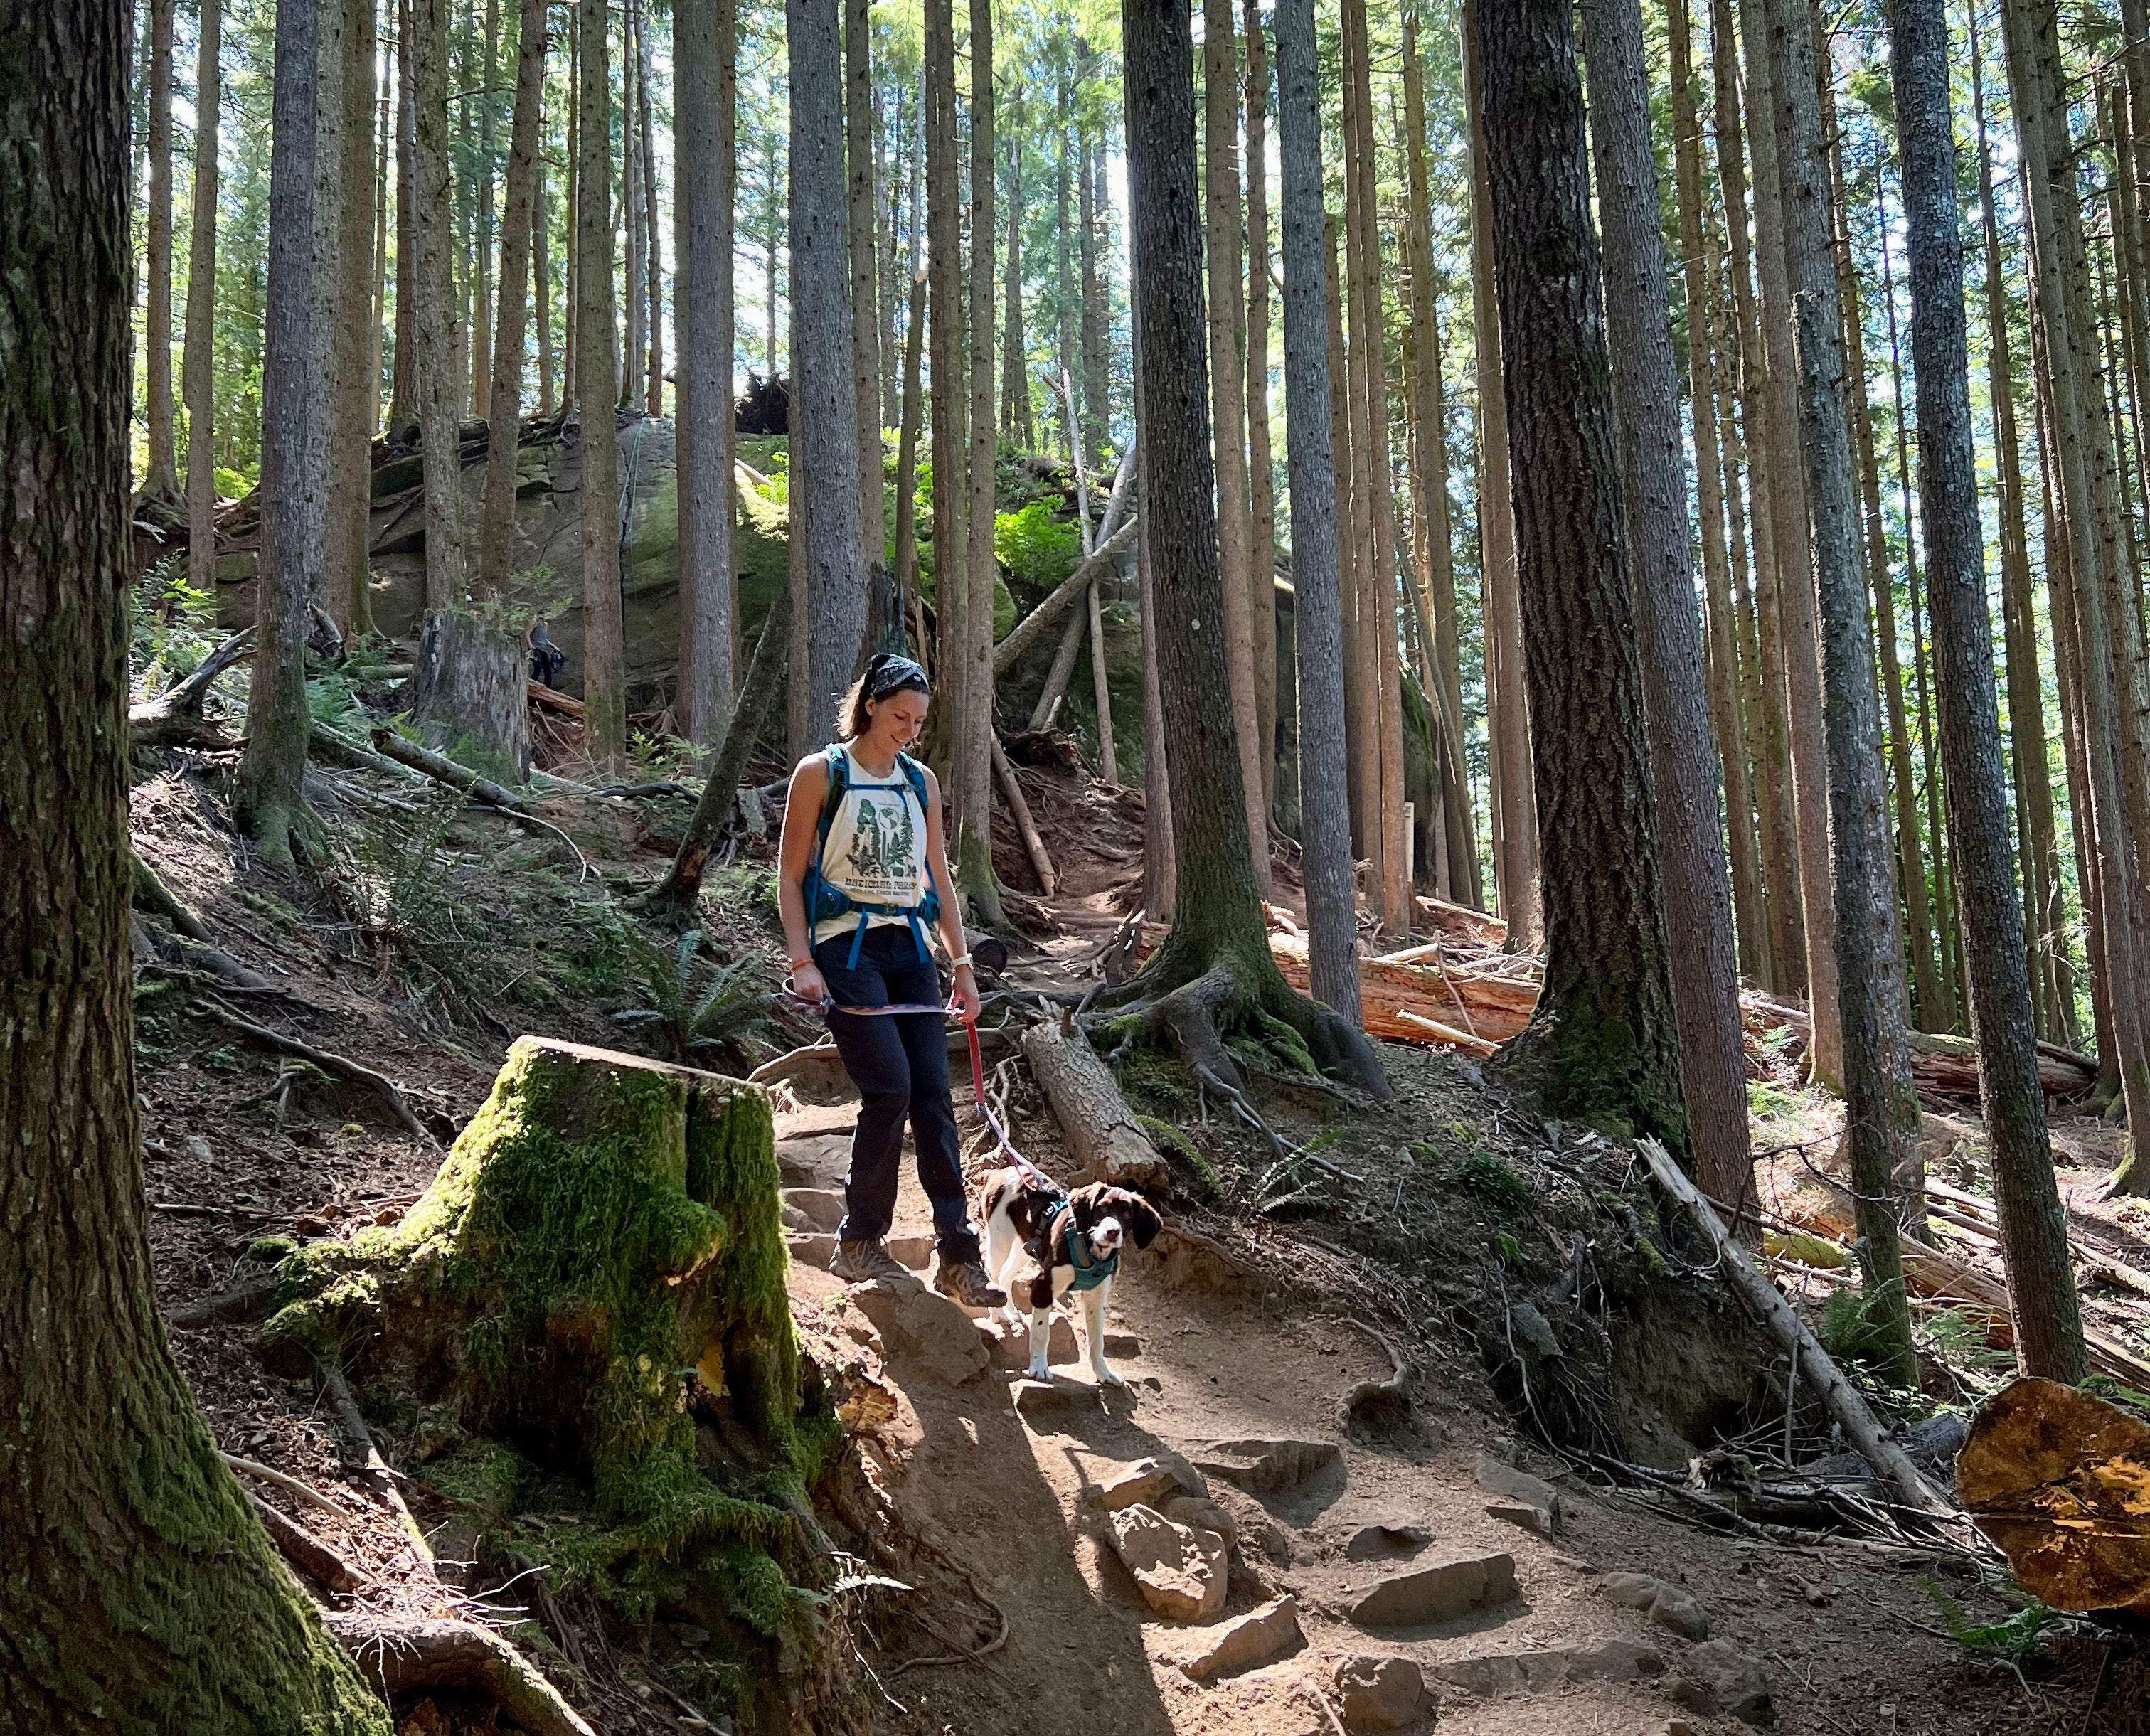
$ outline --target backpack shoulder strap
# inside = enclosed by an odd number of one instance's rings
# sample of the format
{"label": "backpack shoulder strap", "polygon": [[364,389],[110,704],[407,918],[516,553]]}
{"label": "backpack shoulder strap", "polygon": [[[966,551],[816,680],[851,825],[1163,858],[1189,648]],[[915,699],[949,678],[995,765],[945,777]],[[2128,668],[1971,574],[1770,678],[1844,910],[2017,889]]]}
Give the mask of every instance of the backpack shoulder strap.
{"label": "backpack shoulder strap", "polygon": [[830,744],[824,751],[827,765],[827,787],[818,823],[818,838],[825,843],[846,792],[848,779],[848,754],[840,744]]}
{"label": "backpack shoulder strap", "polygon": [[898,753],[898,765],[924,811],[929,807],[926,769],[921,763],[907,754]]}

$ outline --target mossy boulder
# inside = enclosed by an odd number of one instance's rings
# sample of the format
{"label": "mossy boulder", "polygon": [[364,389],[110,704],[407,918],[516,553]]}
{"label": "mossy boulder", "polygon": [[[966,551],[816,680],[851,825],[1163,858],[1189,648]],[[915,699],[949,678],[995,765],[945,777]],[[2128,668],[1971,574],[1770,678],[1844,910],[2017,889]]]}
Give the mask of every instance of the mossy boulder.
{"label": "mossy boulder", "polygon": [[[512,1046],[487,1103],[463,1131],[426,1193],[399,1224],[292,1252],[280,1269],[285,1305],[264,1329],[271,1353],[289,1365],[332,1356],[350,1370],[367,1408],[437,1463],[437,1487],[497,1530],[540,1499],[548,1517],[514,1546],[555,1567],[555,1589],[574,1585],[645,1621],[665,1607],[731,1612],[743,1679],[794,1678],[810,1663],[820,1557],[809,1496],[840,1447],[841,1432],[801,1355],[789,1310],[780,1179],[768,1098],[755,1085],[636,1057],[527,1036]],[[563,1525],[562,1488],[581,1488],[586,1511]]]}

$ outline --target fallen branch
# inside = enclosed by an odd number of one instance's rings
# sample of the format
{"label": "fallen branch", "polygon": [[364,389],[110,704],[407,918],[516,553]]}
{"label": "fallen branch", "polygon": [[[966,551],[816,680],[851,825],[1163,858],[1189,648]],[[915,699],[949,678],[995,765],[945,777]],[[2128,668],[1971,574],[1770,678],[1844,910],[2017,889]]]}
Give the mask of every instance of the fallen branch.
{"label": "fallen branch", "polygon": [[302,1481],[251,1460],[220,1451],[219,1457],[231,1470],[260,1480],[281,1490],[302,1502],[346,1519],[349,1516],[341,1506]]}
{"label": "fallen branch", "polygon": [[451,1619],[386,1617],[371,1611],[326,1612],[322,1618],[331,1633],[378,1690],[387,1696],[423,1688],[461,1688],[486,1693],[532,1736],[596,1736],[593,1729],[548,1680],[502,1636],[472,1623]]}
{"label": "fallen branch", "polygon": [[162,916],[179,935],[202,945],[213,945],[212,936],[199,917],[173,893],[150,864],[129,845],[129,857],[134,878],[131,898],[135,906]]}
{"label": "fallen branch", "polygon": [[249,1503],[282,1555],[330,1592],[348,1595],[366,1588],[376,1582],[356,1569],[310,1532],[250,1491]]}
{"label": "fallen branch", "polygon": [[996,732],[990,741],[991,762],[1032,868],[1038,879],[1043,895],[1050,898],[1057,890],[1057,876],[1037,827],[1024,793]]}
{"label": "fallen branch", "polygon": [[1081,600],[1093,581],[1111,570],[1120,558],[1134,546],[1138,519],[1132,516],[1079,563],[1067,578],[1010,630],[1009,633],[994,647],[992,661],[995,679],[1004,679],[1022,657],[1059,618],[1062,613]]}
{"label": "fallen branch", "polygon": [[1789,1302],[1754,1265],[1744,1248],[1726,1229],[1703,1197],[1658,1141],[1645,1137],[1638,1144],[1659,1186],[1679,1204],[1711,1244],[1722,1270],[1743,1298],[1794,1355],[1805,1379],[1853,1446],[1884,1481],[1894,1485],[1910,1507],[1936,1519],[1956,1518],[1957,1509],[1934,1489],[1900,1446],[1889,1440],[1864,1397],[1852,1386]]}
{"label": "fallen branch", "polygon": [[363,1482],[391,1509],[415,1548],[423,1575],[438,1583],[430,1545],[411,1511],[397,1485],[396,1474],[380,1454],[342,1373],[326,1362],[316,1361],[315,1370],[323,1395],[329,1402],[331,1431],[336,1436],[340,1457],[349,1472]]}
{"label": "fallen branch", "polygon": [[255,628],[250,625],[225,640],[188,676],[162,694],[130,707],[129,719],[130,746],[230,746],[229,738],[203,715],[202,706],[212,684],[230,665],[250,654]]}
{"label": "fallen branch", "polygon": [[344,770],[370,770],[404,783],[421,783],[425,780],[420,774],[316,722],[310,726],[308,744],[309,757]]}
{"label": "fallen branch", "polygon": [[411,1109],[400,1088],[384,1075],[367,1067],[233,1013],[211,1002],[196,1002],[196,1011],[270,1047],[310,1062],[325,1071],[366,1086],[379,1095],[398,1123],[416,1139],[431,1146],[438,1143]]}
{"label": "fallen branch", "polygon": [[374,729],[371,741],[377,752],[471,798],[517,815],[527,815],[531,805],[525,799],[468,767],[462,766],[381,726]]}
{"label": "fallen branch", "polygon": [[1413,1026],[1422,1028],[1444,1043],[1488,1057],[1496,1052],[1499,1046],[1476,1035],[1406,1008],[1397,1008],[1395,1016]]}
{"label": "fallen branch", "polygon": [[274,1310],[278,1293],[278,1280],[273,1274],[250,1280],[210,1297],[168,1312],[167,1325],[177,1330],[199,1330],[213,1325],[252,1323],[266,1318]]}

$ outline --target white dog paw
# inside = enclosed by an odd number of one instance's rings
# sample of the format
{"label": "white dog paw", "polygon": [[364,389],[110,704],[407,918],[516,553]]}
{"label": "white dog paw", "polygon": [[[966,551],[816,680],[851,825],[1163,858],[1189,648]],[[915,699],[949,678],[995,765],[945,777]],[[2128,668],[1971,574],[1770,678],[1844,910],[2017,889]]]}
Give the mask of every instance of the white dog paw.
{"label": "white dog paw", "polygon": [[1094,1371],[1101,1385],[1108,1387],[1123,1389],[1128,1385],[1126,1380],[1116,1371],[1105,1365],[1098,1364]]}
{"label": "white dog paw", "polygon": [[1028,1370],[1028,1378],[1040,1381],[1049,1381],[1051,1377],[1047,1364],[1042,1358],[1032,1361]]}

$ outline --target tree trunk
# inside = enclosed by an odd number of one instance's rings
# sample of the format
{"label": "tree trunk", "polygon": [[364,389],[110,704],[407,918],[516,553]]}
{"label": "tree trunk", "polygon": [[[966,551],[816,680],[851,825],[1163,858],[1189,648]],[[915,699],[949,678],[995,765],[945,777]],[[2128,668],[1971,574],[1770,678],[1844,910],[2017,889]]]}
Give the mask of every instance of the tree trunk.
{"label": "tree trunk", "polygon": [[203,594],[213,594],[215,561],[214,345],[220,122],[221,116],[221,0],[201,0],[199,30],[192,225],[183,367],[188,439],[189,583]]}
{"label": "tree trunk", "polygon": [[1535,951],[1544,939],[1544,915],[1539,882],[1539,838],[1526,677],[1522,616],[1517,587],[1517,531],[1502,357],[1503,336],[1496,293],[1487,169],[1484,56],[1478,33],[1476,0],[1470,0],[1464,12],[1465,87],[1471,134],[1472,276],[1480,447],[1477,484],[1488,669],[1488,721],[1496,791],[1496,886],[1511,951]]}
{"label": "tree trunk", "polygon": [[1369,737],[1365,724],[1373,708],[1365,694],[1365,644],[1360,630],[1361,556],[1365,526],[1360,489],[1355,467],[1357,430],[1351,405],[1355,381],[1345,339],[1345,310],[1347,290],[1337,219],[1325,215],[1326,348],[1330,386],[1330,415],[1339,527],[1339,593],[1343,665],[1350,850],[1355,894],[1358,861],[1371,857],[1377,840],[1369,835],[1369,810],[1378,795],[1378,763],[1370,780],[1367,767]]}
{"label": "tree trunk", "polygon": [[1004,923],[992,859],[991,751],[996,732],[993,635],[997,564],[995,537],[997,441],[994,399],[995,272],[996,237],[992,0],[971,0],[969,52],[972,72],[970,111],[969,405],[967,416],[969,500],[966,526],[969,538],[962,695],[964,718],[956,819],[956,860],[951,865],[961,894],[987,926]]}
{"label": "tree trunk", "polygon": [[2070,1047],[2077,1044],[2074,978],[2062,939],[2066,923],[2036,624],[2016,405],[2009,305],[1986,132],[1980,38],[1975,18],[1969,31],[1986,280],[1986,313],[1994,452],[2000,487],[1998,509],[2010,747],[2022,871],[2026,889],[2026,938],[2034,1004],[2042,1013],[2041,1035]]}
{"label": "tree trunk", "polygon": [[1249,578],[1257,718],[1257,741],[1264,815],[1274,816],[1276,806],[1278,683],[1276,679],[1275,483],[1270,417],[1269,346],[1271,315],[1266,125],[1269,79],[1259,0],[1246,0],[1244,24],[1248,264],[1245,314],[1247,413],[1251,519]]}
{"label": "tree trunk", "polygon": [[[646,406],[651,416],[664,416],[664,346],[663,330],[664,280],[661,229],[655,216],[659,199],[651,93],[654,60],[649,16],[645,11],[635,16],[638,60],[636,123],[638,127],[640,158],[641,224],[647,257],[645,286],[648,305]],[[634,365],[642,366],[644,358],[637,356]]]}
{"label": "tree trunk", "polygon": [[[1370,1047],[1345,1020],[1304,1002],[1285,987],[1270,952],[1244,817],[1245,805],[1232,740],[1224,650],[1214,624],[1222,619],[1205,346],[1191,30],[1188,10],[1167,0],[1124,0],[1123,38],[1134,284],[1138,316],[1138,367],[1142,384],[1142,520],[1150,542],[1163,739],[1171,763],[1183,770],[1170,788],[1178,881],[1172,932],[1140,981],[1165,992],[1153,1004],[1152,1022],[1168,1031],[1202,1074],[1236,1089],[1239,1075],[1220,1034],[1259,1009],[1291,1023],[1320,1062],[1341,1067],[1370,1090],[1388,1091]],[[1312,35],[1304,0],[1286,0],[1287,27],[1295,39],[1285,77],[1287,111],[1312,105]],[[1291,211],[1304,192],[1305,140],[1294,139]],[[1308,236],[1295,220],[1291,240],[1303,284]]]}
{"label": "tree trunk", "polygon": [[1300,832],[1308,916],[1310,987],[1314,997],[1357,1027],[1362,1021],[1348,790],[1344,641],[1340,598],[1330,336],[1332,308],[1330,252],[1324,214],[1320,94],[1314,0],[1279,0],[1276,13],[1282,284],[1287,446],[1294,582],[1293,631]]}
{"label": "tree trunk", "polygon": [[376,229],[372,157],[376,16],[375,0],[342,0],[345,20],[342,78],[348,169],[336,189],[341,226],[341,282],[331,348],[335,373],[335,407],[331,425],[330,501],[320,603],[347,634],[372,632],[370,582],[371,447],[376,381],[373,245]]}
{"label": "tree trunk", "polygon": [[969,394],[965,382],[960,199],[961,168],[956,138],[954,25],[951,0],[926,0],[924,29],[925,170],[929,280],[926,303],[931,389],[932,560],[935,607],[936,701],[930,726],[951,821],[958,817],[963,794],[960,779],[966,717],[961,695],[968,668],[963,654],[967,630],[967,448],[963,431]]}
{"label": "tree trunk", "polygon": [[613,249],[608,166],[610,101],[606,35],[607,0],[580,0],[579,129],[575,213],[578,244],[576,317],[578,327],[577,387],[583,457],[581,545],[584,633],[583,696],[587,708],[586,752],[593,765],[608,773],[618,768],[627,745],[620,563],[619,482],[614,394],[618,373],[613,271]]}
{"label": "tree trunk", "polygon": [[1446,400],[1436,270],[1430,221],[1425,100],[1415,14],[1406,14],[1404,39],[1405,124],[1412,333],[1410,403],[1416,430],[1414,524],[1417,580],[1433,641],[1426,661],[1428,693],[1436,708],[1437,771],[1446,870],[1437,887],[1441,896],[1476,909],[1482,900],[1471,793],[1464,762],[1463,714],[1450,509]]}
{"label": "tree trunk", "polygon": [[676,309],[678,361],[679,568],[682,587],[682,640],[677,705],[681,731],[699,747],[715,748],[724,730],[733,698],[735,594],[734,430],[734,280],[737,61],[735,0],[715,0],[708,6],[674,7],[674,54],[678,147],[675,169]]}
{"label": "tree trunk", "polygon": [[1023,1055],[1067,1140],[1070,1155],[1078,1161],[1083,1178],[1114,1186],[1168,1193],[1172,1180],[1167,1163],[1130,1109],[1113,1076],[1080,1032],[1064,1031],[1057,1021],[1048,1019],[1031,1025],[1021,1039]]}
{"label": "tree trunk", "polygon": [[492,401],[494,349],[494,251],[497,234],[495,179],[497,164],[496,90],[499,75],[498,33],[499,0],[486,0],[482,34],[482,63],[477,70],[481,88],[465,107],[477,108],[477,162],[475,211],[472,224],[473,264],[469,288],[472,328],[470,354],[470,400],[473,418],[487,417]]}
{"label": "tree trunk", "polygon": [[[125,715],[130,578],[127,11],[110,6],[13,8],[0,23],[0,57],[22,72],[5,108],[15,178],[0,208],[0,253],[27,304],[66,314],[14,325],[0,386],[0,447],[28,483],[0,496],[0,754],[12,781],[0,814],[0,960],[12,1009],[0,1035],[0,1199],[12,1229],[0,1285],[0,1563],[8,1614],[0,1628],[0,1707],[23,1729],[223,1729],[240,1714],[259,1728],[388,1736],[391,1717],[365,1690],[252,1516],[172,1355],[157,1307],[147,1235],[133,1049]],[[283,49],[314,25],[310,8],[290,8]],[[290,78],[305,61],[278,58]]]}
{"label": "tree trunk", "polygon": [[1725,542],[1724,488],[1712,386],[1714,296],[1704,235],[1699,129],[1691,57],[1691,25],[1687,0],[1668,0],[1668,16],[1671,68],[1676,190],[1687,318],[1687,380],[1691,407],[1704,580],[1707,702],[1722,775],[1739,974],[1759,982],[1766,949],[1748,761],[1747,729],[1740,701],[1737,629]]}
{"label": "tree trunk", "polygon": [[1103,263],[1108,249],[1109,203],[1104,182],[1102,143],[1085,139],[1081,162],[1082,372],[1085,457],[1093,472],[1103,469],[1104,444],[1109,437],[1109,336]]}
{"label": "tree trunk", "polygon": [[1498,295],[1540,838],[1544,855],[1545,981],[1530,1025],[1502,1058],[1515,1077],[1537,1088],[1547,1114],[1586,1118],[1658,1136],[1678,1154],[1688,1151],[1659,880],[1634,608],[1622,506],[1597,247],[1590,221],[1583,110],[1570,9],[1559,0],[1477,0],[1486,155]]}
{"label": "tree trunk", "polygon": [[428,611],[457,608],[466,597],[460,527],[461,499],[458,408],[462,394],[454,365],[454,289],[451,280],[452,211],[447,126],[448,40],[447,0],[411,0],[406,49],[411,64],[411,97],[415,114],[413,241],[416,261],[411,339],[415,354],[414,377],[424,463],[425,602]]}
{"label": "tree trunk", "polygon": [[927,280],[922,271],[913,274],[908,295],[904,337],[902,386],[899,422],[894,543],[896,598],[899,613],[916,624],[916,654],[922,659],[929,655],[920,599],[916,522],[917,461],[922,395],[921,366],[926,314]]}
{"label": "tree trunk", "polygon": [[[1055,240],[1057,300],[1056,378],[1072,380],[1082,364],[1078,334],[1080,308],[1072,263],[1073,211],[1072,180],[1077,139],[1072,113],[1074,77],[1072,67],[1062,68],[1056,114]],[[1067,455],[1072,465],[1078,453],[1072,446]]]}
{"label": "tree trunk", "polygon": [[1026,218],[1023,184],[1023,140],[1012,129],[1006,140],[1006,165],[1007,256],[1004,275],[1004,311],[1002,346],[1002,426],[1003,436],[1027,452],[1036,450],[1037,441],[1031,398],[1023,295],[1022,238]]}
{"label": "tree trunk", "polygon": [[365,406],[368,442],[381,432],[381,385],[386,358],[386,333],[388,314],[388,217],[390,194],[389,170],[394,97],[392,50],[387,49],[381,31],[378,0],[371,11],[371,35],[366,70],[370,99],[375,95],[377,78],[377,109],[368,118],[368,132],[376,148],[372,204],[375,225],[371,243],[373,270],[371,326],[367,334],[369,394]]}
{"label": "tree trunk", "polygon": [[1263,800],[1259,713],[1255,692],[1248,541],[1251,530],[1244,439],[1244,364],[1236,326],[1243,265],[1238,153],[1239,95],[1232,0],[1204,0],[1204,220],[1212,425],[1214,429],[1219,570],[1224,590],[1219,624],[1226,652],[1231,714],[1251,851],[1258,886],[1266,897],[1269,882],[1267,810]]}
{"label": "tree trunk", "polygon": [[333,370],[342,159],[342,16],[336,7],[280,0],[277,21],[269,254],[262,391],[261,546],[246,748],[235,792],[235,819],[270,860],[288,867],[305,817],[301,786],[310,723],[305,687],[305,657],[316,577],[326,568]]}
{"label": "tree trunk", "polygon": [[416,331],[417,304],[421,299],[416,232],[416,181],[414,68],[411,52],[414,0],[396,0],[397,29],[395,55],[396,211],[396,214],[395,350],[388,423],[391,431],[400,432],[419,419]]}
{"label": "tree trunk", "polygon": [[178,499],[171,344],[173,228],[172,157],[173,33],[174,0],[149,0],[149,183],[146,214],[146,291],[145,326],[148,469],[141,487],[144,495],[166,502]]}
{"label": "tree trunk", "polygon": [[1971,412],[1945,0],[1892,0],[1888,23],[1909,253],[1922,512],[1934,618],[1934,645],[1955,850],[1974,997],[1981,1112],[1989,1139],[2020,1365],[2025,1373],[2075,1383],[2087,1373],[2065,1214],[2057,1194],[2038,1072],[2032,1000],[2011,856]]}
{"label": "tree trunk", "polygon": [[[1770,518],[1769,353],[1763,339],[1752,269],[1739,73],[1740,58],[1730,0],[1711,0],[1715,144],[1726,218],[1726,263],[1733,291],[1737,341],[1730,351],[1730,390],[1724,411],[1724,426],[1736,442],[1744,421],[1748,483],[1752,507],[1753,593],[1748,616],[1752,632],[1750,671],[1756,799],[1764,906],[1769,918],[1769,987],[1785,995],[1805,992],[1805,946],[1791,793],[1790,734],[1782,640],[1776,626],[1777,553]],[[1741,498],[1736,457],[1727,490],[1737,534]],[[1731,414],[1735,398],[1741,415]]]}
{"label": "tree trunk", "polygon": [[527,653],[522,633],[460,611],[432,611],[423,616],[411,680],[409,708],[415,720],[436,726],[428,734],[457,760],[519,783],[527,765]]}
{"label": "tree trunk", "polygon": [[2031,1],[2003,7],[2011,93],[2028,199],[2037,316],[2067,536],[2067,597],[2055,619],[2057,642],[2062,615],[2072,616],[2075,687],[2081,710],[2097,896],[2091,899],[2092,876],[2082,876],[2086,897],[2101,919],[2104,997],[2129,1130],[2129,1151],[2116,1179],[2124,1187],[2150,1187],[2150,1056],[2146,1056],[2142,1005],[2143,933],[2132,815],[2123,797],[2123,734],[2118,712],[2125,686],[2115,679],[2116,633],[2108,605],[2108,545],[2101,532],[2092,475],[2097,462],[2095,381],[2088,376],[2097,337],[2066,270],[2072,250],[2081,247],[2079,197],[2059,73],[2057,21],[2052,7]]}
{"label": "tree trunk", "polygon": [[1086,609],[1093,684],[1093,706],[1096,713],[1099,749],[1099,776],[1109,785],[1120,782],[1103,630],[1100,580],[1093,579],[1086,591]]}
{"label": "tree trunk", "polygon": [[1797,862],[1805,951],[1804,978],[1813,1019],[1808,1068],[1813,1080],[1831,1089],[1841,1089],[1844,1077],[1829,830],[1828,770],[1807,502],[1799,456],[1802,450],[1791,270],[1785,236],[1787,195],[1780,179],[1785,94],[1765,52],[1763,0],[1741,0],[1750,108],[1757,255],[1762,292],[1759,315],[1769,371],[1761,406],[1768,425],[1766,479],[1775,593],[1772,613],[1782,654]]}
{"label": "tree trunk", "polygon": [[891,631],[900,641],[901,627],[888,597],[886,489],[881,411],[881,323],[879,307],[874,128],[876,112],[871,74],[871,30],[868,0],[845,0],[845,101],[848,247],[852,310],[852,356],[855,407],[861,551],[859,569],[867,585],[870,616],[886,641]]}
{"label": "tree trunk", "polygon": [[1633,563],[1635,609],[1683,1086],[1695,1171],[1712,1196],[1737,1208],[1752,1198],[1749,1113],[1732,911],[1721,832],[1718,760],[1712,737],[1692,562],[1678,376],[1669,321],[1667,271],[1650,128],[1641,15],[1636,0],[1586,0],[1581,13],[1592,93],[1590,114],[1603,247],[1612,398]]}
{"label": "tree trunk", "polygon": [[647,406],[644,361],[648,346],[647,207],[642,154],[638,148],[638,37],[643,0],[625,0],[623,13],[619,181],[621,204],[618,226],[624,256],[623,324],[625,331],[619,356],[618,403],[625,409],[643,409]]}
{"label": "tree trunk", "polygon": [[541,114],[541,148],[532,164],[531,208],[532,316],[534,328],[539,416],[550,419],[558,406],[558,379],[553,317],[550,209],[547,189],[546,159],[543,147],[543,117]]}
{"label": "tree trunk", "polygon": [[580,147],[581,78],[579,2],[568,13],[569,82],[564,164],[564,250],[562,380],[562,402],[571,406],[579,405],[578,366],[580,291],[578,270],[580,246]]}
{"label": "tree trunk", "polygon": [[1814,53],[1805,0],[1768,0],[1768,53],[1779,140],[1787,285],[1797,317],[1798,405],[1822,629],[1834,922],[1848,1143],[1861,1241],[1861,1264],[1882,1367],[1901,1385],[1916,1381],[1899,1246],[1896,1195],[1916,1187],[1918,1105],[1910,1077],[1900,959],[1894,939],[1873,647],[1859,542],[1856,487],[1851,457],[1840,307],[1830,234],[1825,146],[1821,135]]}
{"label": "tree trunk", "polygon": [[[1172,813],[1171,785],[1165,732],[1154,568],[1146,526],[1138,519],[1137,561],[1142,635],[1145,810],[1143,903],[1145,912],[1162,918],[1176,907],[1178,878]],[[1134,360],[1133,398],[1137,426],[1144,426],[1139,308],[1133,320]],[[1146,460],[1139,446],[1136,456],[1140,487],[1147,487]],[[1071,424],[1071,438],[1077,437],[1077,429]]]}
{"label": "tree trunk", "polygon": [[515,522],[522,384],[525,352],[532,180],[538,146],[539,114],[547,46],[547,0],[520,0],[520,33],[499,264],[499,299],[493,354],[477,594],[490,600],[504,598],[510,575]]}

